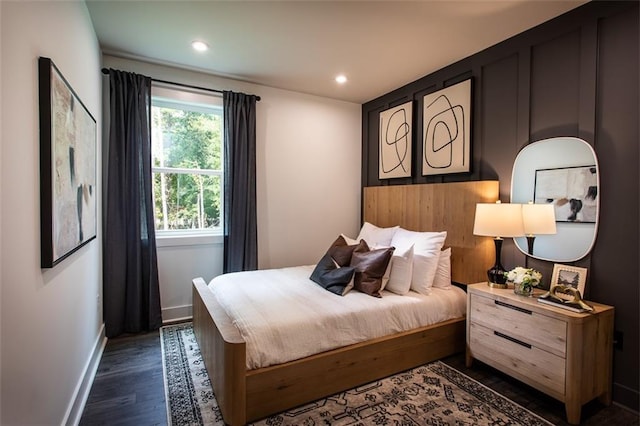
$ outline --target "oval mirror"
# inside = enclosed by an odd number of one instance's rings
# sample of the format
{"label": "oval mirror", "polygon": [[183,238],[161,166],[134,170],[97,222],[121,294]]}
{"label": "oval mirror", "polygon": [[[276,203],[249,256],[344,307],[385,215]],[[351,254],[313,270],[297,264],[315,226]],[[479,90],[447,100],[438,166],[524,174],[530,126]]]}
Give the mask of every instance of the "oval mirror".
{"label": "oval mirror", "polygon": [[[545,232],[554,232],[553,227],[539,228],[525,237],[514,238],[515,244],[524,254],[538,259],[557,262],[569,262],[581,259],[590,252],[596,239],[599,211],[599,172],[597,159],[593,148],[584,140],[572,137],[557,137],[534,142],[521,149],[515,160],[512,173],[511,192],[511,203],[530,203],[552,205],[555,221],[555,233],[548,234]],[[530,210],[540,222],[544,217],[534,209]],[[522,215],[525,219],[525,232],[527,232],[526,215]]]}

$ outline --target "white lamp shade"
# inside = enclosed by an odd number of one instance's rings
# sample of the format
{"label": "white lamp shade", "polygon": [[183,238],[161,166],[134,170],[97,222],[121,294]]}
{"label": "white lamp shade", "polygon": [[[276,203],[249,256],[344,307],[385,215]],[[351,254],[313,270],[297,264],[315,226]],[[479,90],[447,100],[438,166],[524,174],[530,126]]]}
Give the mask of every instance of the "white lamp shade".
{"label": "white lamp shade", "polygon": [[522,205],[518,204],[502,203],[477,203],[476,208],[473,234],[481,236],[508,237],[525,236],[523,224]]}
{"label": "white lamp shade", "polygon": [[522,211],[524,230],[525,234],[529,235],[556,234],[556,225],[554,207],[552,204],[522,204]]}

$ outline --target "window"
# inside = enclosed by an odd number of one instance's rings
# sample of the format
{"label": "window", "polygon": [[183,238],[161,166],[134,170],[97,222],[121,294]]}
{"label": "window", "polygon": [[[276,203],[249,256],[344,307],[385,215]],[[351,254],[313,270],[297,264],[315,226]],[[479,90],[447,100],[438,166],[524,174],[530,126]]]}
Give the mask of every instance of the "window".
{"label": "window", "polygon": [[155,227],[158,235],[217,233],[221,231],[223,212],[223,128],[222,101],[220,97],[154,86],[152,90],[152,163]]}

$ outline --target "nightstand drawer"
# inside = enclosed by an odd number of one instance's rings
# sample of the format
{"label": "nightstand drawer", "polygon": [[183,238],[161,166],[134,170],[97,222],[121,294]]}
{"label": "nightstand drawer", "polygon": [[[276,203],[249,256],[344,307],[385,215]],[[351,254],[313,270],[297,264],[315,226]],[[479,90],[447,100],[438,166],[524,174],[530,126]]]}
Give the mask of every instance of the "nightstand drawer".
{"label": "nightstand drawer", "polygon": [[472,322],[469,327],[469,341],[473,357],[481,360],[517,378],[524,379],[531,384],[541,386],[544,390],[554,392],[558,395],[565,395],[565,359],[526,343],[511,335],[494,330]]}
{"label": "nightstand drawer", "polygon": [[471,321],[515,338],[519,340],[564,358],[566,354],[567,327],[566,322],[534,312],[523,307],[491,298],[471,294]]}

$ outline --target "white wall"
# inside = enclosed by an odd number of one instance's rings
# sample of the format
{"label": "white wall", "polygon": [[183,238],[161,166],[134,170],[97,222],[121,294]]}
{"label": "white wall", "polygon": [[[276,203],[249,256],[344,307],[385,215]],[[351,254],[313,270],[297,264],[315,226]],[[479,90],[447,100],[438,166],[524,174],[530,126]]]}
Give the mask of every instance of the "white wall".
{"label": "white wall", "polygon": [[[206,87],[252,93],[262,97],[257,106],[257,178],[258,254],[260,269],[315,263],[341,231],[355,237],[359,229],[361,190],[361,109],[360,105],[222,78],[187,70],[110,56],[103,56],[104,66],[144,74],[155,78]],[[167,242],[160,241],[158,251],[159,268],[163,316],[165,320],[182,316],[191,305],[191,278],[202,275],[207,281],[222,272],[222,247],[220,241],[199,245],[172,246]]]}
{"label": "white wall", "polygon": [[73,422],[82,404],[75,398],[86,390],[85,372],[91,369],[90,359],[101,348],[102,312],[98,305],[101,292],[100,236],[54,268],[47,270],[40,269],[39,160],[38,82],[37,63],[39,55],[51,58],[98,122],[98,144],[100,144],[101,102],[100,52],[85,2],[27,1],[13,2],[1,1],[1,11],[2,153],[0,170],[1,244],[1,382],[2,424],[60,424],[67,421]]}
{"label": "white wall", "polygon": [[257,192],[259,260],[259,268],[273,268],[316,263],[340,233],[356,237],[360,224],[361,184],[361,105],[271,89],[261,89],[260,118],[258,135],[263,131],[264,139],[258,138]]}
{"label": "white wall", "polygon": [[222,236],[212,236],[203,238],[197,238],[191,237],[175,239],[157,239],[157,250],[162,313],[163,321],[168,322],[191,317],[192,313],[191,279],[195,277],[203,277],[207,282],[214,277],[222,273],[223,267],[223,249]]}

